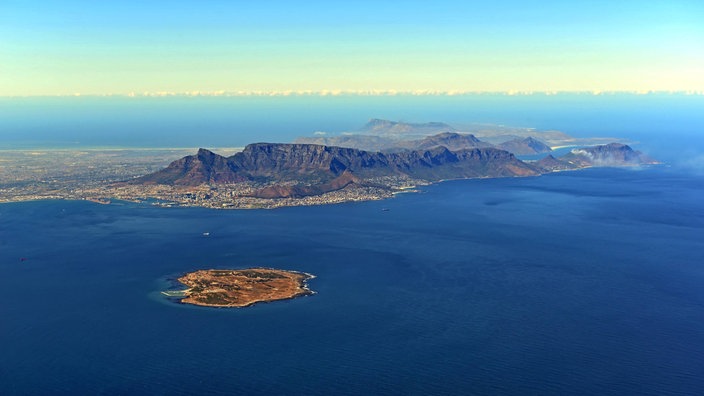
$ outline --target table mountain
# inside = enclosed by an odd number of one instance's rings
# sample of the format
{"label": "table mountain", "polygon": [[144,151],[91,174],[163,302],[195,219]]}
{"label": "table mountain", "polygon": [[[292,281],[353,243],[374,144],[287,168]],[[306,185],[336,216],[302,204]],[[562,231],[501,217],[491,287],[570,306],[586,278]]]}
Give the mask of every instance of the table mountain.
{"label": "table mountain", "polygon": [[[491,147],[461,149],[453,151],[444,146],[434,146],[428,149],[387,153],[365,151],[351,148],[306,144],[255,143],[246,146],[244,150],[228,158],[202,148],[194,155],[188,156],[173,162],[163,170],[132,180],[129,184],[159,184],[189,186],[236,183],[246,181],[264,182],[270,184],[254,192],[252,196],[263,198],[305,197],[342,189],[351,185],[379,187],[379,178],[392,177],[419,179],[432,182],[446,179],[532,176],[555,171],[582,168],[592,166],[624,166],[657,163],[651,159],[623,144],[614,144],[576,149],[566,155],[556,159],[551,155],[539,161],[529,164],[519,160],[507,151]],[[473,143],[475,139],[470,135],[459,137]],[[459,138],[447,135],[450,140]]]}
{"label": "table mountain", "polygon": [[248,145],[244,150],[230,157],[224,157],[201,148],[196,155],[188,156],[173,162],[163,170],[132,180],[131,184],[195,185],[206,184],[233,183],[248,180],[273,182],[282,181],[295,181],[322,184],[331,182],[346,172],[350,173],[361,179],[389,176],[411,177],[433,181],[453,178],[525,176],[539,174],[533,167],[515,158],[513,154],[494,148],[480,148],[452,151],[440,145],[427,150],[420,150],[391,153],[370,152],[356,149],[306,144],[285,144],[257,143]]}

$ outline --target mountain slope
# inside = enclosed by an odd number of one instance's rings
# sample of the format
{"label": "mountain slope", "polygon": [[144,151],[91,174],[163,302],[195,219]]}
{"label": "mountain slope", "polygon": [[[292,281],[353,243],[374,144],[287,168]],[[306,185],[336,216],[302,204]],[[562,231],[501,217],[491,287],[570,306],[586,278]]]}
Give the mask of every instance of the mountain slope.
{"label": "mountain slope", "polygon": [[199,149],[196,155],[187,156],[171,163],[167,168],[141,177],[133,180],[128,183],[133,184],[155,184],[178,185],[193,186],[203,184],[237,183],[248,179],[237,172],[228,159],[205,149]]}
{"label": "mountain slope", "polygon": [[481,141],[471,134],[461,134],[453,132],[445,132],[442,133],[426,137],[420,140],[415,140],[402,143],[398,146],[407,148],[411,150],[425,150],[441,146],[453,151],[475,148],[482,148],[493,147],[493,145]]}
{"label": "mountain slope", "polygon": [[612,143],[605,145],[601,145],[590,147],[574,149],[569,153],[559,158],[562,161],[570,163],[578,167],[601,166],[633,166],[651,164],[657,164],[658,162],[638,151],[633,150],[630,146],[618,143]]}
{"label": "mountain slope", "polygon": [[398,122],[380,119],[371,119],[361,128],[360,133],[396,138],[407,137],[422,137],[439,133],[456,131],[453,127],[447,124],[440,122],[416,123],[412,123]]}
{"label": "mountain slope", "polygon": [[[446,179],[531,176],[549,172],[595,166],[625,166],[658,163],[625,145],[616,143],[577,149],[557,159],[550,155],[539,161],[529,164],[521,161],[507,151],[491,147],[471,148],[453,151],[444,146],[435,146],[428,149],[388,153],[372,152],[348,148],[307,144],[285,144],[258,143],[248,145],[244,150],[230,157],[224,157],[201,148],[196,155],[188,156],[173,162],[163,170],[132,180],[130,184],[163,184],[179,186],[209,185],[247,181],[264,182],[264,186],[250,195],[259,198],[296,198],[321,194],[354,186],[378,186],[377,178],[392,177],[418,179],[432,182]],[[459,138],[464,143],[482,143],[470,135],[459,135],[450,133],[438,139],[427,140],[429,145]]]}
{"label": "mountain slope", "polygon": [[517,155],[530,155],[544,153],[552,151],[550,147],[544,143],[530,136],[525,138],[519,138],[500,143],[497,147]]}
{"label": "mountain slope", "polygon": [[173,162],[165,169],[134,180],[130,184],[153,184],[186,185],[233,183],[248,180],[271,182],[293,181],[305,184],[320,184],[331,183],[346,172],[362,179],[390,176],[418,178],[433,181],[450,178],[520,176],[537,174],[534,168],[522,162],[506,151],[490,148],[481,148],[451,151],[444,147],[435,147],[431,149],[393,153],[370,152],[348,148],[303,144],[280,144],[258,143],[248,145],[243,151],[227,158],[201,148],[196,156],[188,156]]}
{"label": "mountain slope", "polygon": [[453,151],[475,148],[495,147],[491,144],[480,140],[471,134],[462,134],[454,132],[443,132],[418,139],[408,140],[393,139],[386,137],[371,135],[348,135],[325,137],[300,137],[296,139],[295,143],[300,144],[318,144],[332,146],[351,148],[368,151],[373,151],[396,152],[403,150],[427,150],[439,146],[443,146]]}

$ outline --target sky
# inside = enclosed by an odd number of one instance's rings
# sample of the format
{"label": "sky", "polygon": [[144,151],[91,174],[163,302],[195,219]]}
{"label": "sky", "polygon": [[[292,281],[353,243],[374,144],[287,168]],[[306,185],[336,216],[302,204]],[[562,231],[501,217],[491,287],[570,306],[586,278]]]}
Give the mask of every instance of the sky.
{"label": "sky", "polygon": [[0,5],[0,96],[93,95],[142,93],[229,92],[237,93],[340,92],[378,92],[449,93],[474,91],[704,91],[704,0],[632,1],[509,1],[294,1],[176,0],[66,1],[1,0]]}

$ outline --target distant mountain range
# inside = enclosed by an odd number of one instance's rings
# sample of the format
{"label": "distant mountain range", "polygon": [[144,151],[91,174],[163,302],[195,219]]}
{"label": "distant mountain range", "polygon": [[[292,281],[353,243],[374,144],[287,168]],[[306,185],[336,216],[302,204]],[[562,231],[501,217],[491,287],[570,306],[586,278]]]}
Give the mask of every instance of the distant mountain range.
{"label": "distant mountain range", "polygon": [[396,152],[406,150],[414,151],[425,150],[441,146],[445,147],[453,151],[467,149],[496,147],[520,155],[538,154],[551,151],[550,147],[541,141],[533,137],[519,138],[511,137],[506,141],[496,145],[478,139],[474,134],[460,133],[453,127],[447,124],[439,122],[421,123],[423,124],[397,122],[378,119],[372,119],[356,133],[348,133],[337,136],[298,137],[294,143],[309,144],[354,148],[367,151]]}
{"label": "distant mountain range", "polygon": [[615,167],[634,166],[658,164],[659,162],[638,151],[633,150],[630,146],[618,143],[609,143],[611,144],[573,149],[568,153],[558,158],[550,155],[532,164],[537,168],[541,170],[545,173],[550,172],[557,171],[578,169],[590,167]]}
{"label": "distant mountain range", "polygon": [[615,166],[627,166],[649,164],[657,164],[658,162],[638,151],[635,151],[627,145],[618,143],[612,143],[605,145],[574,149],[569,153],[559,158],[562,161],[577,166],[578,168],[594,166],[610,167]]}
{"label": "distant mountain range", "polygon": [[530,155],[550,152],[553,150],[547,145],[539,140],[529,136],[525,138],[517,138],[498,144],[497,147],[510,152],[516,155]]}
{"label": "distant mountain range", "polygon": [[[386,153],[366,151],[352,148],[307,144],[256,143],[246,146],[244,150],[229,157],[221,156],[203,148],[196,153],[173,162],[163,170],[129,181],[128,184],[161,184],[181,186],[193,186],[207,184],[226,184],[247,181],[263,182],[269,185],[251,193],[253,197],[268,198],[299,197],[317,195],[345,188],[351,185],[371,185],[383,187],[377,179],[387,177],[397,177],[423,180],[433,182],[445,179],[510,177],[533,176],[548,172],[596,166],[625,166],[655,163],[653,160],[623,144],[615,144],[577,149],[560,158],[549,156],[540,161],[531,163],[521,161],[507,151],[492,147],[460,148],[482,143],[472,136],[444,133],[428,139],[422,139],[417,144],[429,148]],[[536,143],[530,141],[515,143],[527,145]],[[440,143],[451,143],[452,150]]]}
{"label": "distant mountain range", "polygon": [[403,141],[397,143],[397,147],[413,151],[416,150],[426,150],[438,147],[445,147],[452,151],[479,148],[490,148],[494,145],[481,141],[471,134],[461,134],[453,132],[444,132],[434,135],[428,136],[422,139],[417,140]]}
{"label": "distant mountain range", "polygon": [[[345,133],[337,136],[298,137],[294,143],[309,144],[354,148],[367,151],[394,151],[418,149],[417,145],[423,144],[422,140],[433,135],[438,136],[452,134],[457,135],[453,126],[440,122],[418,123],[410,123],[398,122],[380,119],[372,119],[357,131]],[[490,144],[481,147],[491,146]],[[478,147],[474,145],[469,147]]]}
{"label": "distant mountain range", "polygon": [[359,131],[360,133],[379,136],[383,136],[394,139],[404,139],[421,138],[425,136],[432,135],[444,132],[452,132],[457,131],[453,127],[445,123],[439,122],[417,123],[411,123],[399,122],[381,119],[370,119]]}
{"label": "distant mountain range", "polygon": [[[316,136],[298,137],[294,143],[311,144],[353,148],[368,151],[394,152],[404,150],[419,150],[431,148],[426,140],[434,136],[433,140],[448,140],[453,138],[459,142],[438,142],[438,144],[454,150],[482,147],[495,147],[506,150],[517,155],[532,155],[550,152],[552,147],[595,145],[622,141],[616,138],[576,138],[559,131],[541,131],[530,128],[511,127],[499,125],[479,124],[472,124],[456,127],[443,122],[409,123],[378,119],[372,119],[356,131],[330,135],[324,132],[317,132]],[[466,136],[468,140],[460,144],[458,137]]]}

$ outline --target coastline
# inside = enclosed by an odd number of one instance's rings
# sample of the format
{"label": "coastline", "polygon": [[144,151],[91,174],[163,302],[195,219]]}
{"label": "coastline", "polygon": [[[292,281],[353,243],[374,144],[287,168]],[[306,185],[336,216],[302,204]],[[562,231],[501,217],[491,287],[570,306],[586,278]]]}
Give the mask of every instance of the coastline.
{"label": "coastline", "polygon": [[[187,289],[161,292],[165,297],[180,298],[179,304],[218,308],[244,308],[260,303],[266,303],[293,299],[304,296],[317,294],[309,288],[308,281],[317,277],[305,272],[284,270],[264,267],[251,268],[232,270],[215,269],[205,270],[198,270],[187,273],[175,280],[181,284],[188,287]],[[230,272],[229,276],[237,278],[246,277],[251,279],[249,272],[257,273],[257,271],[263,271],[273,273],[287,279],[287,281],[296,282],[295,292],[279,296],[267,298],[254,298],[241,303],[234,301],[227,303],[208,303],[197,299],[203,295],[226,294],[231,295],[227,291],[233,292],[226,287],[231,286],[238,291],[244,288],[254,292],[259,288],[268,291],[272,288],[264,278],[257,278],[249,283],[232,279],[228,285],[227,274],[215,275],[216,272]],[[217,290],[201,290],[197,293],[193,291],[195,287],[185,281],[190,280],[192,284],[194,279],[186,279],[200,274],[203,278],[206,275],[213,275],[218,278],[218,282],[212,282],[211,286]],[[301,276],[301,279],[293,279],[280,274]],[[273,287],[273,289],[278,291],[278,287]]]}
{"label": "coastline", "polygon": [[[176,187],[163,185],[147,186],[153,190],[147,192],[140,189],[117,189],[111,194],[109,188],[91,189],[82,194],[73,191],[62,194],[55,191],[45,195],[16,196],[9,198],[0,198],[0,204],[46,200],[63,200],[86,201],[104,205],[111,205],[118,201],[146,204],[163,208],[177,208],[196,207],[220,210],[272,209],[288,207],[315,206],[384,200],[394,198],[398,195],[408,193],[420,193],[419,187],[455,180],[480,180],[506,178],[540,177],[544,175],[562,172],[571,172],[600,167],[594,164],[577,168],[548,170],[540,174],[530,175],[466,177],[443,179],[435,181],[413,180],[413,184],[400,187],[355,187],[351,189],[346,188],[317,195],[298,198],[258,198],[245,196],[241,197],[230,197],[233,185],[203,185],[195,187]],[[640,164],[612,166],[618,168],[650,167],[664,164],[662,163],[653,163],[651,164]],[[228,197],[229,201],[202,199],[206,194],[219,194]]]}

